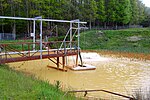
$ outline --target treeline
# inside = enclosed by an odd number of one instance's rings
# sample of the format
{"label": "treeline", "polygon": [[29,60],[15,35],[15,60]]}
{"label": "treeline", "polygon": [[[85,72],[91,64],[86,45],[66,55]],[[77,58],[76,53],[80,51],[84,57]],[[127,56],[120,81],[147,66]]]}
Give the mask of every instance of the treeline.
{"label": "treeline", "polygon": [[[145,5],[139,0],[0,0],[0,15],[3,16],[8,16],[27,17],[31,17],[32,18],[38,16],[42,16],[43,18],[54,19],[60,19],[67,20],[80,19],[80,20],[88,22],[88,26],[91,28],[93,26],[101,26],[105,28],[108,26],[116,27],[121,25],[122,26],[131,24],[132,25],[136,25],[142,23],[147,17],[146,13],[145,12]],[[20,24],[19,25],[17,30],[24,31],[27,29],[27,33],[30,33],[32,25],[32,22],[13,21],[3,20],[0,19],[0,32],[12,30],[10,31],[15,32],[16,30],[16,24]],[[49,27],[53,25],[52,23],[49,23],[45,26]],[[11,26],[10,24],[11,21]]]}

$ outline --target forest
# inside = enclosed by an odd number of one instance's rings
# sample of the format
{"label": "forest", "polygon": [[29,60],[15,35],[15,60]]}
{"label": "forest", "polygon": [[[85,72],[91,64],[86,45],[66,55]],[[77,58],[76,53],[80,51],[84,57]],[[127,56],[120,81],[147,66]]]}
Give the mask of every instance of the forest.
{"label": "forest", "polygon": [[[42,18],[53,19],[61,19],[66,20],[81,19],[79,20],[88,22],[87,26],[91,29],[91,28],[96,27],[100,27],[105,28],[110,27],[117,28],[117,26],[121,26],[138,25],[144,24],[145,26],[149,26],[147,25],[150,19],[149,8],[148,8],[139,0],[0,0],[0,16],[11,16],[33,18],[38,16],[42,16]],[[27,33],[31,33],[32,29],[32,22],[28,21],[25,22],[20,20],[10,20],[0,19],[0,33]],[[56,24],[54,23],[45,23],[44,25],[47,29],[50,28]]]}

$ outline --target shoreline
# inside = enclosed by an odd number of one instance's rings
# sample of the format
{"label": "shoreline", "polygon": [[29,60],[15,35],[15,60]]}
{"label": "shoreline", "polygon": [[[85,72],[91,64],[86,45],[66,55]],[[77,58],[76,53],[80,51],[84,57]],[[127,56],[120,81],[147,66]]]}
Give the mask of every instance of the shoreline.
{"label": "shoreline", "polygon": [[150,60],[150,54],[138,53],[124,52],[113,51],[103,50],[83,50],[80,52],[86,52],[84,53],[89,52],[95,52],[101,55],[102,56],[106,56],[113,57],[122,58],[123,57],[131,59],[144,60]]}

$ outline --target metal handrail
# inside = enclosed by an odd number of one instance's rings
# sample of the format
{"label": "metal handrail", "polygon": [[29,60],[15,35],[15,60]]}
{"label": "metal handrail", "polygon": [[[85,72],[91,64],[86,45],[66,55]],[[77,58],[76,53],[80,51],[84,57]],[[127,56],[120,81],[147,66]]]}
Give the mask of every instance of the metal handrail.
{"label": "metal handrail", "polygon": [[137,100],[135,98],[124,95],[117,93],[105,90],[101,89],[99,90],[79,90],[71,91],[67,91],[67,93],[72,93],[81,92],[85,92],[84,97],[89,93],[87,92],[98,92],[99,91],[104,92],[118,96],[122,97],[127,98],[130,100]]}

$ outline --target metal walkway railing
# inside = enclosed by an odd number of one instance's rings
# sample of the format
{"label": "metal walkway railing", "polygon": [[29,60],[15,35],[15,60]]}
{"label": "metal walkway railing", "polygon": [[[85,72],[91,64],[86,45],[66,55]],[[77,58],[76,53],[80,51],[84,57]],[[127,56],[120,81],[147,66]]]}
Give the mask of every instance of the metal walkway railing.
{"label": "metal walkway railing", "polygon": [[[43,59],[48,58],[60,57],[65,56],[77,55],[78,53],[76,48],[67,48],[65,47],[60,49],[56,49],[54,48],[58,48],[58,47],[62,41],[57,41],[53,42],[43,42],[43,48],[41,52],[40,49],[40,43],[5,43],[6,44],[1,43],[0,46],[1,49],[0,54],[0,64],[12,62],[24,61],[29,60],[33,60],[40,59],[40,54],[42,51],[42,57]],[[32,48],[33,46],[31,45],[35,44],[35,47],[37,48]],[[70,41],[69,41],[65,43],[69,45]]]}

